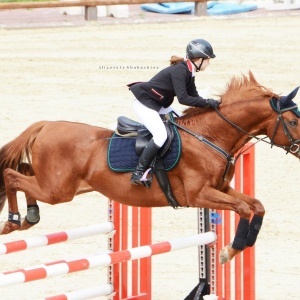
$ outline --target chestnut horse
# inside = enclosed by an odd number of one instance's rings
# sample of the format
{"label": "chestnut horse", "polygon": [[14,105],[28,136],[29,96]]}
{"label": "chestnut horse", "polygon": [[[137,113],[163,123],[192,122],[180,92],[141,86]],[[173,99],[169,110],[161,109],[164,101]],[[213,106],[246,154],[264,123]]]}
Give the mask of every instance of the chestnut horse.
{"label": "chestnut horse", "polygon": [[[225,93],[220,95],[222,102],[218,109],[188,108],[181,117],[175,118],[182,141],[182,153],[178,165],[168,172],[173,192],[180,206],[234,211],[241,216],[233,242],[222,249],[219,261],[224,264],[246,248],[254,245],[262,223],[265,210],[260,201],[249,196],[236,191],[229,185],[234,173],[234,162],[238,157],[237,153],[242,153],[244,145],[253,138],[262,141],[267,141],[258,135],[265,135],[271,140],[267,143],[277,146],[299,158],[300,128],[298,122],[299,112],[296,105],[292,100],[297,93],[298,87],[289,96],[281,97],[258,83],[250,71],[248,76],[233,77],[227,85]],[[59,121],[42,121],[33,124],[16,138],[0,149],[0,210],[8,198],[9,217],[0,230],[2,235],[17,230],[27,229],[39,221],[39,214],[37,200],[52,205],[69,201],[79,194],[96,191],[111,199],[130,206],[157,207],[168,206],[167,201],[155,178],[150,189],[130,184],[130,173],[119,173],[111,171],[107,162],[107,155],[109,139],[113,134],[112,130],[79,123]],[[25,193],[28,209],[27,216],[22,222],[18,211],[17,190]]]}

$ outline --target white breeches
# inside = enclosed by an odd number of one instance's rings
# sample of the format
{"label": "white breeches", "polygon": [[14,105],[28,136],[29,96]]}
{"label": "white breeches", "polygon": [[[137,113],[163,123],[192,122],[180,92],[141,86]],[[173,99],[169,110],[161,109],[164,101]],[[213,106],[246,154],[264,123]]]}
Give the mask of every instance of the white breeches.
{"label": "white breeches", "polygon": [[154,142],[157,146],[162,147],[165,142],[167,138],[167,132],[165,128],[165,126],[162,120],[161,119],[160,114],[165,114],[173,110],[172,107],[165,108],[161,108],[159,112],[156,111],[147,107],[137,100],[135,99],[133,102],[133,109],[142,124],[144,124],[146,127],[151,133],[153,137]]}

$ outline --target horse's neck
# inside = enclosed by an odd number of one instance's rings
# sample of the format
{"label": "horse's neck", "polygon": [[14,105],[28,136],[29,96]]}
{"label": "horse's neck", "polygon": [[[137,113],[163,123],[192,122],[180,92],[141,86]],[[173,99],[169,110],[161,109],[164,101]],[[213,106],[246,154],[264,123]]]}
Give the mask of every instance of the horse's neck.
{"label": "horse's neck", "polygon": [[229,105],[224,105],[224,107],[220,109],[221,113],[230,121],[237,126],[243,130],[239,129],[224,120],[219,116],[215,118],[217,127],[223,128],[222,132],[228,147],[232,153],[236,152],[248,142],[252,137],[250,136],[256,136],[266,134],[267,128],[272,112],[271,108],[268,101],[255,100],[246,102],[242,101],[235,104]]}
{"label": "horse's neck", "polygon": [[[197,116],[192,117],[196,120],[191,120],[186,123],[190,130],[202,135],[210,141],[222,148],[229,153],[234,154],[241,148],[251,139],[251,135],[255,136],[263,134],[266,134],[266,132],[268,121],[272,112],[270,106],[268,107],[267,101],[253,101],[249,102],[238,102],[235,104],[220,105],[220,111],[222,115],[231,122],[242,129],[241,131],[225,120],[214,111],[199,115],[197,120]],[[249,134],[248,136],[245,132]]]}

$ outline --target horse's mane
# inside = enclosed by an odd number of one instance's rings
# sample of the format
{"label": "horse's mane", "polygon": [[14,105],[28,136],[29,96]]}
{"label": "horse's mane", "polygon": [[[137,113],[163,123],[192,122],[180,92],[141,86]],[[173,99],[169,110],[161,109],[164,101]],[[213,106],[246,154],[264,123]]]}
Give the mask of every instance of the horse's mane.
{"label": "horse's mane", "polygon": [[[275,98],[279,99],[281,97],[278,95],[273,93],[272,90],[265,87],[258,83],[255,78],[251,71],[249,71],[249,76],[242,74],[241,77],[233,76],[226,86],[225,92],[218,95],[222,101],[223,104],[227,103],[231,103],[239,101],[247,101],[255,99],[268,99]],[[188,108],[184,110],[184,115],[182,116],[191,117],[197,115],[202,114],[207,111],[202,108],[198,108],[192,107],[194,108]]]}

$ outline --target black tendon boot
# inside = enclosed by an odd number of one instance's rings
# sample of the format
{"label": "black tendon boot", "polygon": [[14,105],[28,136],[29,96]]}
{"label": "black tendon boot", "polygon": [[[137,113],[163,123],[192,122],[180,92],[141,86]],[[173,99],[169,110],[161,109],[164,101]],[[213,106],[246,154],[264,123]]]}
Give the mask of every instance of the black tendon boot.
{"label": "black tendon boot", "polygon": [[144,173],[150,165],[152,161],[156,155],[160,147],[155,144],[153,140],[154,139],[151,139],[147,146],[144,149],[141,155],[140,156],[138,164],[135,170],[132,174],[131,179],[131,183],[134,184],[142,184],[141,180],[144,174]]}

